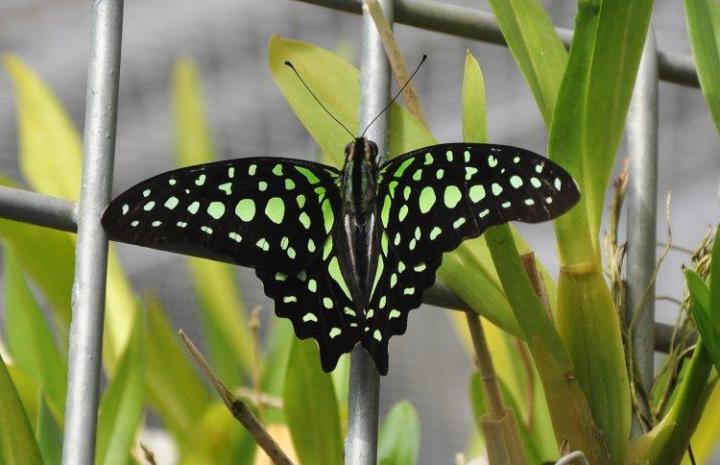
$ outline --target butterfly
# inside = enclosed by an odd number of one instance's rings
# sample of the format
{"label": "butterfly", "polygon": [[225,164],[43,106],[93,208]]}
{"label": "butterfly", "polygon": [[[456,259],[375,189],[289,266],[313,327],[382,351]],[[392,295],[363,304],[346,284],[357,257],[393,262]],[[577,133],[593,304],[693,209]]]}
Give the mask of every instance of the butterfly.
{"label": "butterfly", "polygon": [[314,338],[319,346],[323,370],[332,372],[340,356],[360,344],[370,353],[381,375],[388,373],[388,343],[391,337],[406,332],[408,313],[420,305],[423,292],[433,285],[443,253],[450,252],[467,239],[479,236],[489,227],[511,221],[542,222],[563,214],[579,200],[579,191],[571,176],[559,166],[534,152],[511,146],[469,143],[449,143],[420,148],[379,165],[377,144],[361,136],[347,145],[342,169],[302,160],[270,157],[235,159],[182,168],[152,177],[123,192],[108,205],[101,222],[114,240],[219,259],[255,269],[267,295],[274,300],[276,316],[290,319],[298,339]]}

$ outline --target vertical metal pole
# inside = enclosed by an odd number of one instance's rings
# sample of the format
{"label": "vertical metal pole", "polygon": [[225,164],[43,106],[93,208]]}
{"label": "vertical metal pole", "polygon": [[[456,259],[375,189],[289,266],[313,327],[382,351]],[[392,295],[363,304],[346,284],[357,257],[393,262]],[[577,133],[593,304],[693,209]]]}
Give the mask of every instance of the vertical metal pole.
{"label": "vertical metal pole", "polygon": [[658,171],[658,69],[655,40],[651,25],[648,33],[630,106],[627,124],[627,135],[630,158],[630,172],[627,197],[627,291],[626,301],[627,321],[633,322],[632,332],[633,352],[636,371],[644,387],[649,388],[652,384],[654,372],[654,346],[655,292],[652,283],[656,262],[657,181]]}
{"label": "vertical metal pole", "polygon": [[[380,377],[374,363],[367,352],[359,345],[351,352],[351,361],[348,406],[349,410],[348,431],[345,447],[345,465],[376,465],[377,461],[378,413]],[[369,14],[363,12],[363,37],[361,63],[361,106],[359,118],[359,127],[364,128],[383,108],[388,103],[390,84],[390,68],[379,35]],[[373,125],[368,131],[367,137],[377,143],[380,155],[385,155],[388,144],[387,127],[390,113],[386,112]],[[379,0],[390,25],[393,20],[393,5],[391,0]]]}
{"label": "vertical metal pole", "polygon": [[100,224],[101,215],[110,198],[115,141],[123,7],[123,0],[95,0],[92,4],[92,23],[90,57],[88,72],[84,134],[84,155],[82,183],[77,222],[78,230],[73,298],[73,315],[70,333],[68,390],[65,415],[66,421],[63,448],[63,465],[90,465],[94,463],[99,383],[101,364],[107,259],[107,237]]}

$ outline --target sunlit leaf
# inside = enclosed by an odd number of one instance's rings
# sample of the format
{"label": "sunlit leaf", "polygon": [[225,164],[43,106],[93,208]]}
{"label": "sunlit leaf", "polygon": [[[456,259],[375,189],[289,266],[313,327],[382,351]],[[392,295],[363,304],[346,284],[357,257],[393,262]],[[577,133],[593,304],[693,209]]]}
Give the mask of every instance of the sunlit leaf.
{"label": "sunlit leaf", "polygon": [[[49,195],[77,201],[80,193],[82,149],[79,135],[68,115],[52,92],[33,71],[15,56],[5,56],[5,66],[12,77],[17,99],[20,168],[27,182],[35,191]],[[107,278],[104,359],[111,372],[128,339],[136,310],[134,297],[112,247],[109,250]],[[74,275],[70,274],[60,278],[63,283]],[[71,291],[69,287],[65,292],[69,296]],[[22,256],[17,252],[22,264]]]}
{"label": "sunlit leaf", "polygon": [[29,421],[14,385],[7,370],[4,360],[0,356],[0,412],[2,412],[2,421],[0,421],[0,462],[4,465],[43,465],[43,461],[39,450]]}
{"label": "sunlit leaf", "polygon": [[408,402],[399,402],[393,406],[380,427],[378,441],[378,465],[413,465],[417,463],[420,445],[421,431],[420,420],[413,406]]}
{"label": "sunlit leaf", "polygon": [[297,455],[302,465],[340,465],[343,461],[343,448],[340,433],[339,414],[331,376],[321,370],[317,345],[314,341],[294,339],[287,368],[287,372],[283,397],[286,421],[289,428]]}
{"label": "sunlit leaf", "polygon": [[685,0],[687,23],[700,84],[716,128],[720,133],[720,3],[716,0]]}

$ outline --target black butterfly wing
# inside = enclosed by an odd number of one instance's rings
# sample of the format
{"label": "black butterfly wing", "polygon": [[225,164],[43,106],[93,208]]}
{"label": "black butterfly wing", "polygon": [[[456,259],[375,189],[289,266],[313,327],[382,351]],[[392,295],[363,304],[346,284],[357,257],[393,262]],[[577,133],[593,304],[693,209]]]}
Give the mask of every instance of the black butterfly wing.
{"label": "black butterfly wing", "polygon": [[323,368],[328,372],[334,368],[340,355],[351,350],[358,340],[358,321],[335,254],[332,231],[336,224],[335,213],[339,208],[338,172],[330,167],[298,160],[273,158],[246,158],[189,167],[162,174],[142,182],[114,199],[103,216],[103,224],[114,239],[139,245],[216,258],[255,268],[267,295],[275,301],[276,314],[291,320],[298,338],[313,337],[319,343]]}
{"label": "black butterfly wing", "polygon": [[338,173],[334,168],[299,160],[272,158],[245,158],[194,166],[164,173],[144,181],[124,192],[110,203],[101,222],[113,239],[134,244],[215,258],[254,268],[262,264],[267,269],[290,274],[304,269],[319,252],[335,222],[334,213],[339,206]]}
{"label": "black butterfly wing", "polygon": [[361,336],[361,342],[373,358],[380,373],[385,376],[388,371],[388,346],[391,336],[403,334],[406,330],[408,314],[412,310],[420,306],[423,292],[434,284],[437,269],[441,263],[441,254],[429,260],[411,265],[401,260],[396,252],[389,244],[389,240],[386,232],[382,232],[378,264]]}
{"label": "black butterfly wing", "polygon": [[306,268],[297,273],[292,274],[276,273],[258,266],[256,273],[263,283],[266,295],[274,299],[277,316],[290,319],[298,338],[303,339],[311,337],[317,340],[320,350],[322,368],[327,372],[334,369],[341,355],[352,350],[359,338],[359,319],[352,301],[348,287],[341,273],[331,234],[323,245],[321,254],[316,255]]}
{"label": "black butterfly wing", "polygon": [[468,143],[464,144],[443,144],[424,148],[401,156],[381,166],[378,198],[381,222],[398,257],[409,264],[425,262],[456,248],[467,238],[477,237],[490,226],[512,221],[535,223],[549,220],[563,214],[579,200],[579,191],[571,176],[555,163],[530,151],[510,146]]}

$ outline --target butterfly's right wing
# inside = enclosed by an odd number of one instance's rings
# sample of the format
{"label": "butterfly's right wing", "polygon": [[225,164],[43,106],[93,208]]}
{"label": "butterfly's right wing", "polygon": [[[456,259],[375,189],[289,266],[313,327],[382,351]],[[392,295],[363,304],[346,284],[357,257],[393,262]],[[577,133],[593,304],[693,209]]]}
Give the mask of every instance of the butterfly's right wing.
{"label": "butterfly's right wing", "polygon": [[161,174],[140,183],[124,192],[110,203],[103,216],[102,223],[113,239],[134,244],[194,255],[207,256],[255,268],[261,265],[266,269],[291,274],[304,269],[319,252],[335,223],[334,212],[339,204],[338,173],[334,168],[299,160],[274,158],[244,158],[188,167]]}

